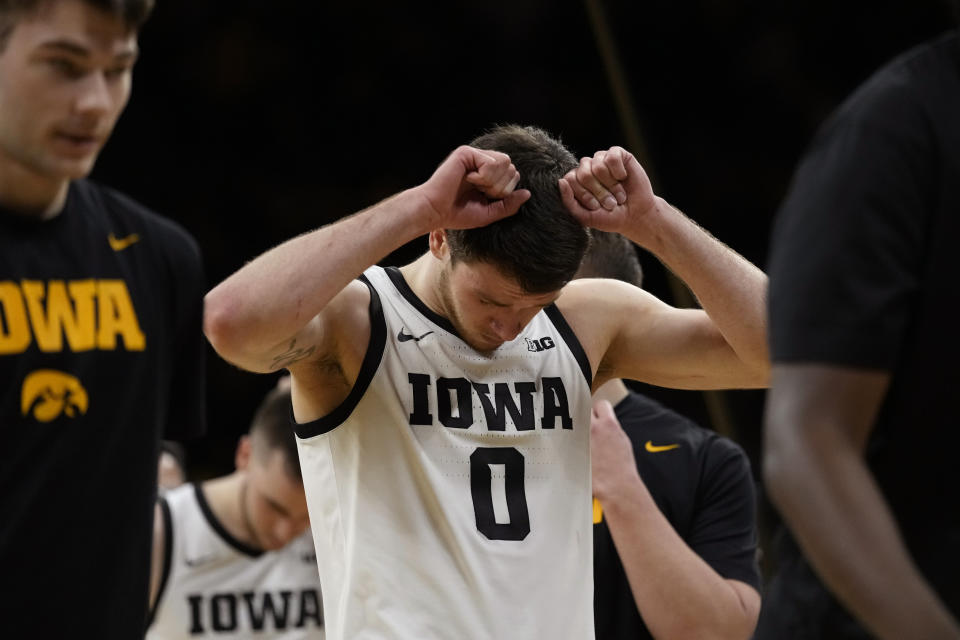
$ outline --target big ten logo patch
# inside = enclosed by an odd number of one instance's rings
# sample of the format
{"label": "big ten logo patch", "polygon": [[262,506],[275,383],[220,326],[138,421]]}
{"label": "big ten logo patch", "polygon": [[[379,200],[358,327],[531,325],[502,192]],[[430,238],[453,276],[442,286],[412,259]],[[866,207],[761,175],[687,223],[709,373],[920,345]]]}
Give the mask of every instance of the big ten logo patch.
{"label": "big ten logo patch", "polygon": [[46,353],[61,352],[65,347],[72,352],[118,349],[120,340],[127,351],[143,351],[146,346],[146,340],[139,324],[136,312],[125,282],[121,280],[106,280],[88,279],[72,281],[52,280],[47,282],[28,280],[14,281],[0,281],[0,355],[23,353],[35,341],[39,350]]}
{"label": "big ten logo patch", "polygon": [[535,339],[525,338],[528,350],[532,352],[541,352],[555,347],[555,344],[551,337],[547,336],[539,339]]}
{"label": "big ten logo patch", "polygon": [[62,415],[72,418],[86,413],[89,403],[88,394],[78,379],[72,375],[54,370],[43,369],[32,372],[25,378],[21,392],[21,413],[25,416],[30,415],[40,423],[50,422]]}

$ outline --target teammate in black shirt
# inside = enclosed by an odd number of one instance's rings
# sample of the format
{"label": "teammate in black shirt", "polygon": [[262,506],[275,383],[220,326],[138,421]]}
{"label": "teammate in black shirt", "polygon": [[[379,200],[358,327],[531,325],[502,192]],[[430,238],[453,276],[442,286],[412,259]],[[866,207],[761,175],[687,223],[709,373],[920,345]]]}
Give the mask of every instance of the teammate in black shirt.
{"label": "teammate in black shirt", "polygon": [[160,436],[181,437],[203,429],[203,346],[201,327],[203,281],[198,248],[183,230],[124,196],[85,179],[128,99],[138,28],[150,11],[151,0],[0,1],[0,440],[0,634],[5,638],[136,638],[144,633],[153,510]]}
{"label": "teammate in black shirt", "polygon": [[[755,492],[749,461],[740,447],[638,393],[629,390],[623,381],[615,378],[596,391],[591,436],[595,506],[594,549],[594,607],[597,639],[672,637],[748,638],[754,630],[760,608],[760,577],[756,559],[757,545]],[[594,231],[593,242],[578,273],[578,277],[613,277],[639,286],[642,276],[634,246],[621,236]]]}
{"label": "teammate in black shirt", "polygon": [[770,266],[770,333],[775,372],[766,415],[764,475],[772,497],[800,545],[785,537],[778,562],[779,571],[767,592],[757,636],[762,639],[823,638],[960,638],[960,491],[955,472],[960,433],[958,428],[956,363],[960,362],[960,336],[955,325],[960,299],[955,241],[960,237],[960,38],[954,32],[903,54],[872,77],[847,100],[819,132],[800,168],[775,225]]}

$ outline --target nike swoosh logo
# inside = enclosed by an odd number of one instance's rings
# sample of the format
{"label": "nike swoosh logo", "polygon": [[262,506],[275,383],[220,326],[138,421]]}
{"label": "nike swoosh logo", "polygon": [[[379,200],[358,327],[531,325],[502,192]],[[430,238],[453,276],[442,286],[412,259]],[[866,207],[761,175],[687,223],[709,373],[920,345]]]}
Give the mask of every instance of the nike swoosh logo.
{"label": "nike swoosh logo", "polygon": [[196,567],[210,562],[217,558],[213,555],[205,555],[195,559],[185,558],[185,564],[189,567]]}
{"label": "nike swoosh logo", "polygon": [[429,331],[417,337],[410,334],[405,333],[403,328],[401,329],[398,335],[398,340],[401,342],[405,342],[411,340],[419,342],[423,338],[435,332],[433,331]]}
{"label": "nike swoosh logo", "polygon": [[677,444],[661,445],[654,445],[649,439],[645,444],[646,451],[653,453],[661,452],[677,448],[681,445]]}
{"label": "nike swoosh logo", "polygon": [[112,232],[108,236],[108,241],[111,248],[117,252],[121,251],[138,242],[140,239],[139,235],[136,233],[131,234],[122,238],[117,238]]}

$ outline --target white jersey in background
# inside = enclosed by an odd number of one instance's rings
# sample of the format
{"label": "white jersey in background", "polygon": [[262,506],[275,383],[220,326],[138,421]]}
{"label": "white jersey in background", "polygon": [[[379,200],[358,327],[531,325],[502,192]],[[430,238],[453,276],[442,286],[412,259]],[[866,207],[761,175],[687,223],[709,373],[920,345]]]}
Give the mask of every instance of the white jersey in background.
{"label": "white jersey in background", "polygon": [[199,485],[187,484],[167,492],[161,499],[166,535],[162,582],[146,636],[147,640],[165,640],[209,637],[229,638],[324,639],[323,615],[314,549],[309,530],[279,550],[265,552],[252,548],[231,536],[213,514]]}
{"label": "white jersey in background", "polygon": [[325,602],[327,635],[332,640],[412,639],[581,640],[593,638],[592,595],[592,512],[589,440],[591,405],[589,364],[581,346],[554,305],[539,313],[516,339],[483,356],[460,339],[451,323],[428,308],[409,288],[398,270],[370,267],[363,278],[371,290],[371,341],[356,383],[345,402],[325,418],[296,426],[301,464]]}

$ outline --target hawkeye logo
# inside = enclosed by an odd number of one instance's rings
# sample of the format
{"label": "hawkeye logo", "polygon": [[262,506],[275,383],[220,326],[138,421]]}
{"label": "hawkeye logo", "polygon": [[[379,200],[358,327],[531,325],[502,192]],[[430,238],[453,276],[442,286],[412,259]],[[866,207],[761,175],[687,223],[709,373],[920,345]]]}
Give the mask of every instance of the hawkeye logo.
{"label": "hawkeye logo", "polygon": [[139,323],[132,299],[124,281],[108,279],[67,280],[40,280],[0,281],[0,355],[17,354],[26,351],[34,341],[41,352],[54,353],[65,351],[80,352],[97,349],[109,351],[117,350],[120,338],[126,351],[143,351],[146,347],[146,340]]}
{"label": "hawkeye logo", "polygon": [[62,415],[72,418],[86,413],[89,403],[88,394],[76,377],[56,370],[40,369],[29,374],[24,381],[21,393],[21,411],[24,416],[31,415],[39,422],[45,423],[50,422]]}

